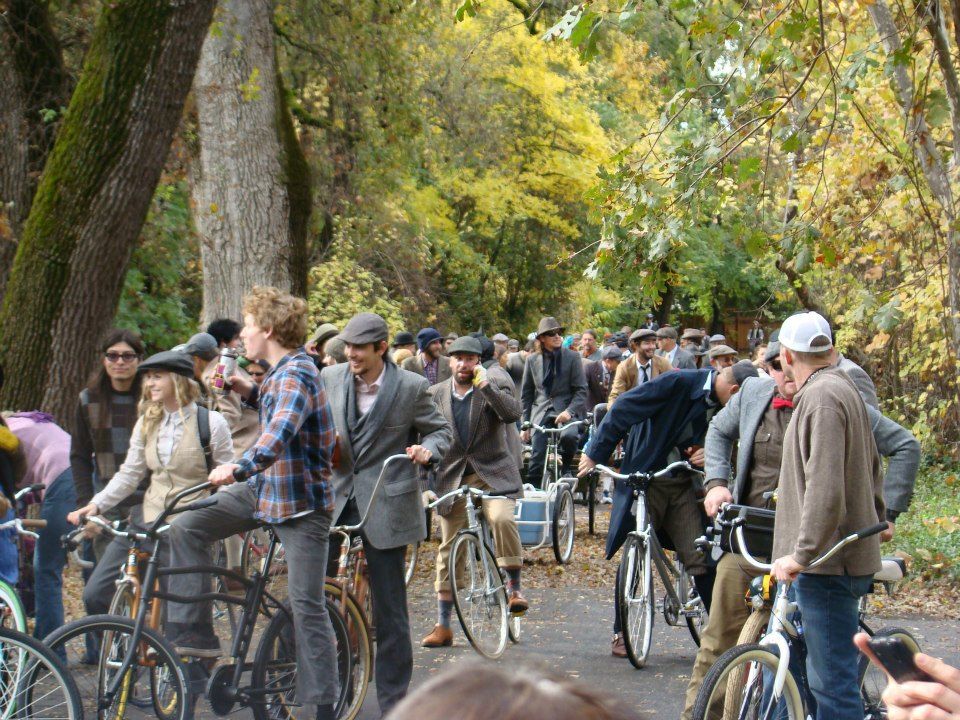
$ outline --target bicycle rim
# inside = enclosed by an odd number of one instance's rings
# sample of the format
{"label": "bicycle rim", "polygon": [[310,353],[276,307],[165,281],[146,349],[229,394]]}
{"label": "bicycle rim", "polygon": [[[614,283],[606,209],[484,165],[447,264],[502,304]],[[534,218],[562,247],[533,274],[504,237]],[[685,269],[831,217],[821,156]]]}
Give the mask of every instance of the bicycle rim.
{"label": "bicycle rim", "polygon": [[82,707],[76,686],[69,672],[55,654],[39,642],[24,634],[10,629],[0,629],[0,718],[42,718],[46,720],[73,720],[83,717]]}
{"label": "bicycle rim", "polygon": [[26,633],[28,629],[27,622],[27,617],[22,603],[15,589],[4,581],[0,581],[0,626],[21,632]]}
{"label": "bicycle rim", "polygon": [[[858,682],[864,706],[865,720],[885,720],[887,713],[886,707],[882,700],[882,694],[888,683],[885,672],[872,663],[866,656],[861,654],[858,658]],[[920,652],[920,646],[915,637],[905,629],[893,627],[880,629],[873,637],[894,637],[902,639],[913,653]]]}
{"label": "bicycle rim", "polygon": [[574,543],[575,527],[575,519],[574,506],[572,494],[566,484],[562,484],[558,490],[555,503],[552,527],[552,537],[554,554],[558,563],[565,564],[570,560]]}
{"label": "bicycle rim", "polygon": [[328,581],[325,588],[328,603],[335,606],[345,621],[351,656],[351,666],[344,709],[340,715],[340,720],[354,720],[360,711],[368,691],[372,675],[373,659],[373,643],[370,635],[368,621],[353,596],[347,593],[343,602],[344,594],[338,585]]}
{"label": "bicycle rim", "polygon": [[[134,624],[131,619],[105,615],[95,615],[69,623],[47,637],[44,642],[53,650],[64,653],[68,668],[76,682],[86,718],[105,720],[155,718],[157,714],[152,699],[145,707],[133,702],[132,698],[152,698],[151,678],[156,673],[166,674],[174,701],[168,702],[167,720],[183,720],[188,716],[193,704],[181,662],[168,642],[150,628],[144,628],[140,637],[133,663],[124,673],[119,692],[108,702],[105,692],[122,668],[124,654],[131,643]],[[87,646],[88,634],[92,645],[89,653]]]}
{"label": "bicycle rim", "polygon": [[773,680],[781,658],[775,649],[757,644],[736,646],[722,655],[708,672],[697,696],[692,715],[694,720],[803,720],[805,716],[805,707],[795,679],[791,673],[787,673],[781,697],[775,700],[772,692]]}
{"label": "bicycle rim", "polygon": [[648,657],[651,645],[654,609],[652,580],[649,553],[649,547],[636,536],[630,536],[623,550],[617,590],[620,600],[621,629],[628,658],[637,669],[643,667]]}
{"label": "bicycle rim", "polygon": [[478,653],[492,659],[498,658],[504,651],[508,635],[508,613],[506,591],[493,556],[472,533],[463,533],[456,538],[451,548],[449,567],[455,609],[467,639]]}
{"label": "bicycle rim", "polygon": [[407,546],[405,562],[405,583],[408,587],[414,577],[419,553],[420,542],[416,542]]}

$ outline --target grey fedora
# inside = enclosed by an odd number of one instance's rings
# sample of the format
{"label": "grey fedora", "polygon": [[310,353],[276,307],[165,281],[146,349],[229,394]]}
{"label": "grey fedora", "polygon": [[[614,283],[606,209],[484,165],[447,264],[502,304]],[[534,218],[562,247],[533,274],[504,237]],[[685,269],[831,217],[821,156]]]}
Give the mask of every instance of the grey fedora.
{"label": "grey fedora", "polygon": [[549,316],[541,318],[536,333],[537,337],[550,332],[556,331],[563,335],[565,328],[559,323],[555,317]]}

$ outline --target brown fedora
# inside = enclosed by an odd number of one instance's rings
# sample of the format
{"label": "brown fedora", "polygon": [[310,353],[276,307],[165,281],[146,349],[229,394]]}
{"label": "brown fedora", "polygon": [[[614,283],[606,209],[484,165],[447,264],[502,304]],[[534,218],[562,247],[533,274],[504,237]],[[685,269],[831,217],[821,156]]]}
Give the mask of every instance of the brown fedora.
{"label": "brown fedora", "polygon": [[544,317],[540,320],[536,334],[538,337],[546,333],[553,331],[557,331],[561,334],[564,334],[565,329],[556,319],[555,317],[549,316],[548,317]]}

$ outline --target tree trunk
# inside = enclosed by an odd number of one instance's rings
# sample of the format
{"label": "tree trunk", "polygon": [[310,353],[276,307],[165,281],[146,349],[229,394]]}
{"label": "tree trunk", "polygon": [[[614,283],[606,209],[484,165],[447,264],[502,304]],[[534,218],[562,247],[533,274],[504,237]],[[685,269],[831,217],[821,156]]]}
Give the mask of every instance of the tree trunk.
{"label": "tree trunk", "polygon": [[97,339],[113,320],[129,255],[142,226],[189,91],[203,38],[212,16],[214,0],[118,0],[104,6],[87,52],[78,84],[42,176],[20,242],[0,316],[0,346],[6,378],[2,399],[4,407],[27,409],[39,406],[68,422],[80,387],[90,369]]}
{"label": "tree trunk", "polygon": [[273,0],[223,0],[219,7],[217,28],[205,40],[195,83],[201,153],[193,168],[192,194],[196,226],[200,238],[204,275],[203,321],[208,322],[218,317],[240,319],[243,296],[255,285],[271,285],[303,293],[306,286],[305,242],[310,201],[309,176],[279,83],[272,23]]}
{"label": "tree trunk", "polygon": [[13,262],[23,219],[23,208],[29,206],[29,192],[27,180],[27,138],[24,103],[16,77],[15,65],[6,33],[0,30],[0,299],[3,294],[9,272]]}

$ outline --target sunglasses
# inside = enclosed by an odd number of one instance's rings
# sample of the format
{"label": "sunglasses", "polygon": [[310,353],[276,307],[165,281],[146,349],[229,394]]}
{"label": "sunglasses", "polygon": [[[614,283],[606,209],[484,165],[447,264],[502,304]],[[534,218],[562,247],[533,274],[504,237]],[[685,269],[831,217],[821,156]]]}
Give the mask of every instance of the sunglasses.
{"label": "sunglasses", "polygon": [[541,334],[541,337],[556,337],[561,335],[561,332],[557,330],[550,330],[552,331],[548,331]]}
{"label": "sunglasses", "polygon": [[104,356],[108,362],[113,363],[119,362],[121,360],[128,363],[133,362],[139,358],[139,355],[133,352],[105,352]]}
{"label": "sunglasses", "polygon": [[771,370],[778,372],[782,372],[782,366],[780,360],[771,360],[768,364]]}

